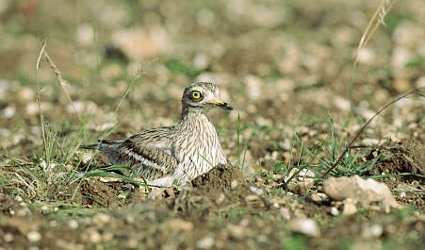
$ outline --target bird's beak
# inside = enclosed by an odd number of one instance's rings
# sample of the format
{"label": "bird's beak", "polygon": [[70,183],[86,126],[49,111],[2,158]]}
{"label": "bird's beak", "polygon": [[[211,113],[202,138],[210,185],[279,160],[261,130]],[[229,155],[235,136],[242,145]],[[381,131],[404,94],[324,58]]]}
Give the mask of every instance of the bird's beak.
{"label": "bird's beak", "polygon": [[233,110],[233,107],[231,106],[230,105],[219,98],[216,98],[211,101],[212,104],[217,106],[225,110]]}

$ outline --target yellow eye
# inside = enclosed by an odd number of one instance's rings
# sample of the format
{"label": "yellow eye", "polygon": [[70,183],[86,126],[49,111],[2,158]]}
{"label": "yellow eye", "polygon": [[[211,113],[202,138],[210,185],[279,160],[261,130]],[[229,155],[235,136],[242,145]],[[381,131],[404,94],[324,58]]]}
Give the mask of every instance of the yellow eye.
{"label": "yellow eye", "polygon": [[195,90],[191,92],[191,99],[194,101],[201,101],[202,97],[202,96],[201,92]]}

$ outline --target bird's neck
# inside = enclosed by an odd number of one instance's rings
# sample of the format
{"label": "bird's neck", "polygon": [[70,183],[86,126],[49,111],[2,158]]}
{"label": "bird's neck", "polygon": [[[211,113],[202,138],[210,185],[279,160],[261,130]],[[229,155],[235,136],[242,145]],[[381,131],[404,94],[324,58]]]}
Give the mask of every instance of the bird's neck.
{"label": "bird's neck", "polygon": [[212,125],[207,116],[200,109],[196,109],[188,107],[184,107],[182,111],[179,122],[178,123],[180,126],[185,127],[188,125],[191,127],[208,126]]}

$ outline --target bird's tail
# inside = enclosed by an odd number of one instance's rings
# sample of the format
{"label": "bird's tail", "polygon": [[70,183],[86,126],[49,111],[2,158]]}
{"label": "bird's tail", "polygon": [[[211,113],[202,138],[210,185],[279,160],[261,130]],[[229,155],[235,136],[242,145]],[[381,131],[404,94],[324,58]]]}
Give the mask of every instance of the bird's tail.
{"label": "bird's tail", "polygon": [[117,143],[116,141],[106,140],[99,140],[98,143],[83,145],[80,146],[80,148],[84,149],[95,150],[101,148],[102,146],[115,144]]}

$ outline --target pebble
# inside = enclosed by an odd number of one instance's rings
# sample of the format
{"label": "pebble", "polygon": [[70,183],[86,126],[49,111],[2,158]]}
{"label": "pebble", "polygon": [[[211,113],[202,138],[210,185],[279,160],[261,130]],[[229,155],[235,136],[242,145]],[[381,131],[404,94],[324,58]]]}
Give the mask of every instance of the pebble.
{"label": "pebble", "polygon": [[15,96],[17,98],[18,102],[23,103],[27,103],[33,100],[34,100],[35,93],[34,92],[31,88],[25,87],[21,87]]}
{"label": "pebble", "polygon": [[102,236],[97,230],[93,228],[90,228],[86,230],[85,235],[89,236],[88,237],[88,240],[91,242],[96,243],[100,242],[102,240]]}
{"label": "pebble", "polygon": [[11,242],[15,239],[14,238],[13,234],[9,233],[6,233],[3,237],[4,241],[7,242]]}
{"label": "pebble", "polygon": [[348,199],[347,200],[344,204],[344,205],[343,209],[342,214],[347,216],[350,215],[355,214],[357,212],[357,208],[354,202]]}
{"label": "pebble", "polygon": [[319,227],[316,222],[312,219],[308,218],[303,218],[294,220],[290,223],[290,227],[291,231],[313,237],[317,237],[320,236],[320,231]]}
{"label": "pebble", "polygon": [[14,116],[16,112],[16,108],[12,106],[7,106],[7,107],[3,109],[3,113],[2,115],[5,119],[9,119],[13,117]]}
{"label": "pebble", "polygon": [[256,187],[254,186],[249,186],[249,190],[253,193],[259,196],[263,195],[264,194],[264,190]]}
{"label": "pebble", "polygon": [[192,231],[194,226],[193,225],[191,222],[180,219],[172,219],[165,223],[169,228],[177,229],[188,232],[188,231]]}
{"label": "pebble", "polygon": [[111,217],[109,215],[101,213],[98,214],[93,218],[93,222],[98,225],[104,225],[110,222],[111,221]]}
{"label": "pebble", "polygon": [[196,243],[196,247],[200,249],[209,249],[213,247],[214,243],[214,238],[210,236],[208,236],[200,240]]}
{"label": "pebble", "polygon": [[125,219],[126,223],[131,224],[135,223],[136,220],[135,219],[134,215],[128,214]]}
{"label": "pebble", "polygon": [[382,225],[376,224],[371,224],[373,225],[369,225],[363,228],[362,233],[362,237],[369,238],[375,238],[379,237],[383,234],[384,230]]}
{"label": "pebble", "polygon": [[[387,213],[389,212],[391,208],[401,208],[402,206],[398,204],[387,185],[376,181],[372,179],[363,179],[358,176],[354,176],[350,177],[340,177],[336,178],[332,177],[324,181],[323,188],[324,193],[331,199],[335,201],[345,201],[344,204],[343,215],[354,214],[357,210],[355,207],[354,203],[359,202],[366,206],[371,206],[371,203],[375,202],[379,202],[383,211]],[[353,202],[347,202],[349,198]]]}
{"label": "pebble", "polygon": [[227,224],[227,229],[231,237],[235,239],[242,239],[246,234],[246,228],[242,226],[230,224],[228,226]]}
{"label": "pebble", "polygon": [[74,101],[66,106],[66,112],[71,114],[75,114],[77,113],[79,114],[84,112],[91,113],[95,113],[97,109],[97,105],[95,103],[88,101]]}
{"label": "pebble", "polygon": [[323,201],[323,197],[317,193],[313,193],[311,196],[312,201],[317,204],[321,204]]}
{"label": "pebble", "polygon": [[231,189],[235,189],[238,185],[239,184],[237,180],[232,180],[231,183]]}
{"label": "pebble", "polygon": [[77,229],[79,227],[79,223],[75,220],[70,220],[68,223],[68,227],[71,229]]}
{"label": "pebble", "polygon": [[37,231],[31,231],[27,233],[27,239],[31,242],[36,242],[40,241],[42,237],[40,233]]}
{"label": "pebble", "polygon": [[283,219],[288,220],[292,219],[291,218],[290,210],[287,208],[280,208],[279,212]]}
{"label": "pebble", "polygon": [[331,207],[330,213],[332,214],[330,215],[336,216],[340,214],[339,210],[335,207]]}
{"label": "pebble", "polygon": [[215,203],[219,205],[220,204],[224,201],[226,197],[225,197],[224,193],[220,193],[216,199],[215,198]]}
{"label": "pebble", "polygon": [[250,99],[255,100],[259,98],[262,94],[262,90],[261,86],[263,85],[262,80],[258,77],[253,75],[249,75],[245,77],[244,81],[246,86],[247,94],[247,95]]}

